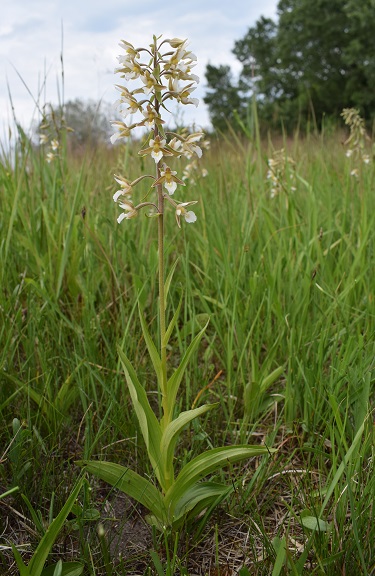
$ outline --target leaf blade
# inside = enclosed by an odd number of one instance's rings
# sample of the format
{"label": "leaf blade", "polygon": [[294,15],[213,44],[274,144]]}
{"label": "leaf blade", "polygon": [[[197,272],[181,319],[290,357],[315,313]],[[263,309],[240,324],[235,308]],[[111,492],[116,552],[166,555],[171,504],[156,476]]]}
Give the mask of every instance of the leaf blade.
{"label": "leaf blade", "polygon": [[78,464],[84,466],[87,471],[93,474],[136,500],[144,506],[158,518],[162,517],[163,505],[162,496],[155,486],[148,480],[132,470],[119,464],[102,461],[79,461]]}
{"label": "leaf blade", "polygon": [[160,470],[161,454],[160,456],[161,427],[149,403],[146,392],[140,383],[132,365],[123,351],[118,347],[118,351],[125,374],[127,384],[145,443],[153,469],[162,487],[164,488],[164,482]]}

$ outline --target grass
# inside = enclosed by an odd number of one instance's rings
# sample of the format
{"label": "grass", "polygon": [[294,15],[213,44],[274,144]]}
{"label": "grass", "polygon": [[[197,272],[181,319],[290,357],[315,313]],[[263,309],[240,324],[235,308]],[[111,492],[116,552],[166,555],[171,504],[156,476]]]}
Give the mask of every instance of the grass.
{"label": "grass", "polygon": [[[218,509],[200,517],[194,525],[165,541],[147,526],[142,509],[119,497],[116,491],[89,476],[90,487],[82,491],[49,560],[82,560],[89,575],[162,574],[329,574],[374,574],[374,387],[375,317],[373,280],[375,233],[374,167],[365,167],[358,180],[350,176],[350,167],[338,134],[262,143],[248,136],[216,139],[203,159],[210,175],[189,190],[187,197],[199,200],[197,224],[177,229],[172,212],[167,223],[166,255],[168,268],[179,258],[170,292],[169,316],[183,302],[178,332],[168,351],[171,363],[176,362],[209,316],[210,324],[195,360],[190,365],[179,401],[185,409],[205,401],[219,403],[218,409],[190,427],[178,457],[182,464],[209,447],[238,442],[263,443],[278,448],[277,454],[226,470],[232,491]],[[81,471],[73,461],[97,457],[126,464],[142,473],[150,473],[115,348],[120,341],[159,408],[137,312],[138,301],[145,312],[151,331],[156,313],[157,252],[155,220],[141,217],[118,226],[115,207],[111,200],[113,172],[136,177],[146,168],[130,147],[91,150],[78,159],[62,149],[60,158],[48,165],[42,152],[22,135],[14,151],[3,154],[0,164],[1,219],[0,224],[0,418],[1,425],[0,494],[18,486],[18,490],[0,499],[0,572],[11,576],[17,572],[9,546],[14,542],[27,562],[45,530],[63,507]],[[291,192],[287,175],[282,193],[271,200],[266,178],[268,157],[283,146],[296,163],[296,192]]]}

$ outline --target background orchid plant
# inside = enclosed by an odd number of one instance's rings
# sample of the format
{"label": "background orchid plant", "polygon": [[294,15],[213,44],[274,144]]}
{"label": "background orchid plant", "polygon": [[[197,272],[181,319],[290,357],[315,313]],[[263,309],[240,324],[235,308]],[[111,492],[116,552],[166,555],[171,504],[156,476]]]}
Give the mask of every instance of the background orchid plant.
{"label": "background orchid plant", "polygon": [[[144,209],[158,220],[159,347],[152,340],[142,312],[140,318],[144,337],[153,366],[161,399],[161,413],[158,419],[151,406],[145,390],[132,364],[122,349],[118,350],[131,398],[158,486],[148,479],[125,466],[103,461],[82,461],[87,470],[138,501],[150,511],[149,522],[161,529],[168,527],[176,528],[190,516],[221,500],[228,492],[228,486],[218,482],[201,480],[227,464],[271,452],[267,447],[244,445],[213,448],[192,459],[175,474],[175,447],[181,432],[192,420],[214,408],[217,404],[205,404],[176,414],[176,400],[186,367],[205,332],[207,325],[193,338],[176,369],[171,374],[167,360],[167,346],[178,319],[182,300],[168,325],[166,321],[166,304],[168,292],[177,262],[172,267],[166,279],[164,260],[164,222],[166,206],[172,205],[179,228],[182,220],[190,224],[197,220],[195,213],[188,208],[198,201],[176,201],[172,196],[185,183],[168,164],[170,160],[186,156],[191,163],[186,176],[202,155],[202,150],[198,143],[204,136],[202,132],[189,133],[185,130],[180,133],[165,131],[161,112],[172,99],[184,105],[198,105],[198,101],[191,96],[199,79],[191,72],[197,58],[187,47],[187,42],[176,38],[165,40],[155,36],[149,48],[137,48],[122,39],[120,45],[125,53],[118,57],[119,66],[116,70],[126,81],[138,81],[140,85],[131,91],[122,85],[117,85],[120,95],[117,105],[123,119],[112,122],[117,132],[111,137],[112,143],[128,137],[134,128],[143,127],[150,129],[147,139],[139,152],[141,156],[151,156],[155,163],[155,174],[144,174],[131,182],[119,174],[114,177],[120,188],[112,197],[122,210],[117,222],[134,218]],[[151,179],[151,187],[140,203],[134,201],[134,189],[141,180]],[[137,122],[128,125],[124,119],[135,114],[142,118]],[[157,198],[150,198],[154,191]]]}

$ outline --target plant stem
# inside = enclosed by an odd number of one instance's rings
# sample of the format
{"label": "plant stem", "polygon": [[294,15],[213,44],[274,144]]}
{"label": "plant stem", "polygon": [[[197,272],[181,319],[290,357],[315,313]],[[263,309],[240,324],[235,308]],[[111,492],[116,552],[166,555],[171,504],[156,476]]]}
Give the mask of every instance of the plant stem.
{"label": "plant stem", "polygon": [[[166,332],[165,305],[165,288],[164,279],[165,275],[164,266],[164,200],[162,184],[158,184],[157,187],[159,217],[158,218],[158,256],[159,278],[159,319],[160,341],[160,348],[162,371],[162,378],[161,387],[163,416],[162,421],[166,426],[165,417],[169,412],[168,407],[167,384],[167,370],[166,349],[165,336]],[[159,109],[160,105],[157,95],[155,95],[154,107],[157,115],[159,114]],[[154,68],[158,66],[157,57],[157,48],[155,40],[154,49]],[[156,179],[160,179],[160,160],[156,165]],[[158,137],[159,133],[157,124],[155,122],[154,133],[154,138]]]}

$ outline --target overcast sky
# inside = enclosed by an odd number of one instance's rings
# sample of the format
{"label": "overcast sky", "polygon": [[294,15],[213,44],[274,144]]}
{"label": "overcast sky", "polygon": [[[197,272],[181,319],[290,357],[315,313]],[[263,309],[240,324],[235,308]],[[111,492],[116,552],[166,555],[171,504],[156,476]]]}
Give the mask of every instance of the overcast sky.
{"label": "overcast sky", "polygon": [[[61,87],[61,67],[60,56],[63,52],[65,82],[64,101],[76,98],[114,101],[117,97],[112,85],[118,80],[112,72],[117,63],[116,56],[122,52],[117,43],[122,38],[138,46],[147,46],[152,40],[152,34],[190,39],[189,48],[198,56],[198,64],[194,71],[202,80],[194,95],[200,99],[198,110],[193,106],[183,106],[183,118],[186,123],[194,122],[203,127],[208,125],[208,114],[202,99],[205,92],[204,72],[207,62],[214,65],[230,64],[235,72],[239,70],[239,64],[231,53],[235,40],[240,39],[261,15],[274,18],[276,13],[277,0],[167,0],[161,2],[141,0],[2,0],[0,24],[0,124],[2,134],[11,114],[8,86],[18,119],[26,129],[30,126],[35,108],[32,96],[42,102],[58,102],[57,86]],[[46,77],[45,88],[41,89]]]}

